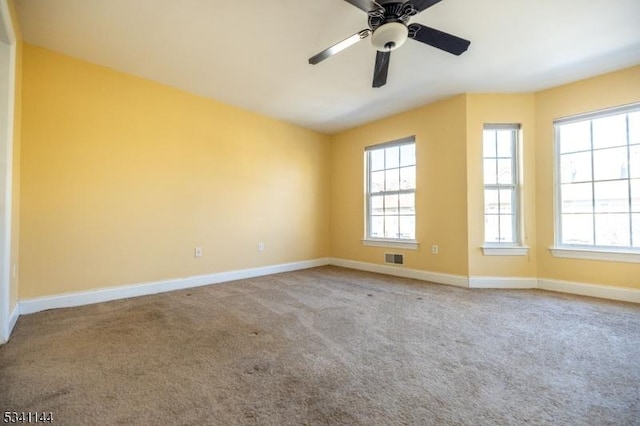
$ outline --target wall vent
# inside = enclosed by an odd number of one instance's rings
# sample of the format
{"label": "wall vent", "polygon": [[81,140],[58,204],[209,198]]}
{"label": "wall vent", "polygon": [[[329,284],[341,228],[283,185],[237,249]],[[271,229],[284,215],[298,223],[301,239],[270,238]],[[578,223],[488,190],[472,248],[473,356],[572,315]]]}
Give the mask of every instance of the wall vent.
{"label": "wall vent", "polygon": [[403,265],[404,263],[404,254],[386,253],[384,255],[384,259],[385,263],[390,264]]}

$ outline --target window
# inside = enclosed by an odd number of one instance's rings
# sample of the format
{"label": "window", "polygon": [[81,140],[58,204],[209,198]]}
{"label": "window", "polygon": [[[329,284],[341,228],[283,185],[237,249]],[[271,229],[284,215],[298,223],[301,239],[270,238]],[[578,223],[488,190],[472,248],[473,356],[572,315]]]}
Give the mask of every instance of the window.
{"label": "window", "polygon": [[411,137],[402,140],[365,148],[366,172],[366,209],[367,213],[365,242],[369,240],[384,240],[408,242],[415,242],[415,216],[416,163],[415,146],[415,138]]}
{"label": "window", "polygon": [[640,104],[637,104],[555,121],[557,178],[556,183],[557,206],[556,211],[556,247],[604,251],[628,251],[640,253]]}
{"label": "window", "polygon": [[520,246],[521,242],[520,220],[520,191],[519,180],[518,139],[520,128],[519,124],[488,124],[484,126],[483,139],[484,202],[484,235],[485,246]]}

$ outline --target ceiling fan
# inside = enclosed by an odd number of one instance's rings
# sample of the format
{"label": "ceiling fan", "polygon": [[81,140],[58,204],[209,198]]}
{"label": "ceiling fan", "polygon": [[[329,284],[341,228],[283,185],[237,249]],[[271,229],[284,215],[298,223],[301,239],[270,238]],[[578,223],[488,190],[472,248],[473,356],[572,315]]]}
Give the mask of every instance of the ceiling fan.
{"label": "ceiling fan", "polygon": [[411,17],[438,3],[443,0],[406,0],[402,1],[346,0],[344,0],[367,13],[369,27],[322,51],[309,59],[309,63],[314,65],[344,50],[371,35],[373,45],[377,50],[373,81],[373,87],[381,87],[386,84],[391,51],[397,49],[409,38],[432,46],[455,55],[460,55],[468,49],[470,41],[452,35],[417,23],[408,23]]}

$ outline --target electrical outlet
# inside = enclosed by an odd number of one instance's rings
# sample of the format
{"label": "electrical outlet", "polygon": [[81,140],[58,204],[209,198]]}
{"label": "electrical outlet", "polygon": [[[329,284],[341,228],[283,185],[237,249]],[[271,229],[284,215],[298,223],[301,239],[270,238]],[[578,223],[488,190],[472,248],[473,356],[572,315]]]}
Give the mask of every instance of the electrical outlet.
{"label": "electrical outlet", "polygon": [[203,254],[203,251],[201,247],[196,247],[194,250],[194,257],[197,258],[201,258]]}
{"label": "electrical outlet", "polygon": [[436,255],[439,254],[439,246],[437,245],[432,245],[431,252]]}
{"label": "electrical outlet", "polygon": [[263,242],[259,242],[261,243],[258,243],[258,251],[264,251],[265,247]]}

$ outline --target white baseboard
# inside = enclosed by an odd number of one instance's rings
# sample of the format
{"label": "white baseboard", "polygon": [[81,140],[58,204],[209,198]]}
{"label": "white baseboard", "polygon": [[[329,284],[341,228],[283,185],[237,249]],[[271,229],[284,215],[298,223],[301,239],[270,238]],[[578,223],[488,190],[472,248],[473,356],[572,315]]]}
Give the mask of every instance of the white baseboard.
{"label": "white baseboard", "polygon": [[0,331],[0,345],[4,344],[8,342],[10,337],[19,317],[19,304],[17,304],[13,310],[9,315],[7,319],[6,328]]}
{"label": "white baseboard", "polygon": [[19,311],[21,315],[34,313],[49,309],[62,308],[86,305],[122,299],[185,289],[243,279],[328,265],[329,258],[318,259],[240,270],[212,274],[129,285],[56,295],[21,300],[19,304]]}
{"label": "white baseboard", "polygon": [[521,289],[539,289],[600,298],[636,303],[640,303],[640,289],[628,288],[572,282],[549,279],[543,279],[520,277],[467,277],[456,275],[437,273],[394,266],[382,265],[336,258],[329,259],[331,265],[377,273],[421,280],[436,283],[468,288]]}
{"label": "white baseboard", "polygon": [[538,288],[538,279],[534,278],[514,277],[489,277],[483,276],[479,277],[469,277],[469,288],[488,289],[533,289]]}
{"label": "white baseboard", "polygon": [[8,335],[10,336],[16,324],[19,317],[20,311],[20,304],[16,302],[16,305],[11,313],[9,317],[8,331]]}
{"label": "white baseboard", "polygon": [[49,309],[79,306],[160,293],[274,274],[330,265],[395,276],[466,288],[529,289],[533,288],[629,302],[640,303],[640,289],[625,288],[545,279],[510,277],[471,277],[412,269],[401,267],[334,258],[323,258],[311,260],[197,276],[144,283],[48,296],[21,300],[11,314],[9,321],[9,333],[13,329],[20,315],[34,313]]}
{"label": "white baseboard", "polygon": [[463,276],[405,268],[401,266],[397,266],[383,265],[357,261],[335,258],[330,258],[330,264],[332,265],[365,271],[401,277],[421,280],[435,283],[467,288],[469,287],[469,279]]}
{"label": "white baseboard", "polygon": [[635,303],[640,303],[640,289],[627,288],[593,284],[589,284],[556,280],[542,278],[538,280],[538,288],[546,290],[574,294],[593,297],[602,298]]}

